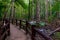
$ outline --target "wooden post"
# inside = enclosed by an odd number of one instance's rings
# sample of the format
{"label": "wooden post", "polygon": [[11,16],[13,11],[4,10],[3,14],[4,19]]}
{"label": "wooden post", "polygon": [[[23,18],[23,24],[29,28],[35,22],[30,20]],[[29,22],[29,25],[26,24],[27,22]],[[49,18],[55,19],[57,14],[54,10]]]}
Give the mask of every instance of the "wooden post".
{"label": "wooden post", "polygon": [[16,20],[16,27],[17,25],[17,18]]}
{"label": "wooden post", "polygon": [[10,20],[7,20],[6,18],[6,23],[7,27],[6,25],[6,30],[9,30],[7,31],[8,35],[7,33],[8,37],[10,34]]}
{"label": "wooden post", "polygon": [[37,25],[32,25],[31,29],[32,27],[31,31],[32,29],[32,33],[31,38],[33,40],[35,40],[35,34],[34,27]]}
{"label": "wooden post", "polygon": [[26,30],[26,35],[28,33],[27,26],[28,28],[29,24],[27,20],[26,22],[26,28],[25,26]]}
{"label": "wooden post", "polygon": [[11,20],[12,22],[13,25],[13,19]]}
{"label": "wooden post", "polygon": [[35,40],[35,32],[34,28],[36,27],[36,21],[32,21],[28,23],[31,25],[31,32],[32,32],[31,36],[31,40]]}
{"label": "wooden post", "polygon": [[10,36],[10,21],[9,21],[8,25],[9,29],[8,27],[9,31],[8,32],[8,36]]}
{"label": "wooden post", "polygon": [[21,22],[23,21],[19,20],[20,21],[19,26],[20,30],[21,28]]}

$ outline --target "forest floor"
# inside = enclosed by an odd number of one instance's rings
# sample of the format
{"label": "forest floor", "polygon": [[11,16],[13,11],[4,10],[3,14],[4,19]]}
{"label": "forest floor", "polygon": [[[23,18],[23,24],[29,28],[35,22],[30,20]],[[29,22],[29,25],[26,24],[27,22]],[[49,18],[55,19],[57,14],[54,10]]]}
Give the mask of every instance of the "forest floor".
{"label": "forest floor", "polygon": [[7,38],[7,40],[30,40],[28,36],[27,38],[27,36],[23,30],[19,30],[17,27],[17,26],[10,24],[10,37]]}

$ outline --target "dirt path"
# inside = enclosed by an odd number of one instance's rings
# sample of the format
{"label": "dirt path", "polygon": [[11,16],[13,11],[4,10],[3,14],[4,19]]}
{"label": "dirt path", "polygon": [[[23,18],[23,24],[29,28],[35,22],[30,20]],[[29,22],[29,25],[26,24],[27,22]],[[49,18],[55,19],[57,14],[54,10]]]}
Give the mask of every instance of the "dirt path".
{"label": "dirt path", "polygon": [[10,24],[10,29],[11,35],[10,36],[10,40],[27,40],[27,38],[25,34],[21,31],[17,29],[14,25]]}
{"label": "dirt path", "polygon": [[30,36],[25,34],[26,33],[22,30],[19,30],[17,26],[10,24],[10,34],[9,38],[8,36],[6,40],[31,40]]}

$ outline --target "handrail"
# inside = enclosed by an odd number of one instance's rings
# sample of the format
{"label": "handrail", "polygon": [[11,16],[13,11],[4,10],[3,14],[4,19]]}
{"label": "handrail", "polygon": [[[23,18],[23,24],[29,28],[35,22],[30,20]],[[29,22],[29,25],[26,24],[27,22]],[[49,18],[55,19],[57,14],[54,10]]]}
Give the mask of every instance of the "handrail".
{"label": "handrail", "polygon": [[[40,35],[46,40],[54,40],[49,36],[51,35],[60,29],[60,28],[55,29],[54,31],[50,32],[51,33],[47,35],[43,33],[43,30],[42,32],[37,29],[36,28],[36,22],[35,21],[33,22],[29,21],[31,22],[24,20],[18,20],[20,21],[19,26],[21,30],[22,23],[21,25],[22,22],[26,23],[25,26],[26,24],[25,29],[27,35],[28,32],[31,36],[31,39],[34,40],[36,39],[34,38],[36,33],[36,32]],[[18,19],[17,21],[16,19],[16,25],[17,23]],[[30,25],[31,29],[29,27]],[[29,31],[30,29],[31,33]],[[28,31],[28,29],[29,29],[29,30]]]}
{"label": "handrail", "polygon": [[[35,28],[35,23],[31,22],[27,22],[28,27],[25,27],[28,28],[29,27],[29,25],[33,26],[31,28],[31,33],[29,31],[30,36],[31,35],[31,39],[34,40],[35,40],[34,36],[35,38],[35,32],[39,33],[39,35],[40,35],[46,40],[54,40],[52,38],[46,35],[45,35],[37,30],[33,28]],[[27,29],[27,33],[28,31],[28,29]],[[31,23],[32,23],[33,24],[31,24]]]}
{"label": "handrail", "polygon": [[54,30],[55,31],[50,32],[49,36],[56,32],[60,31],[60,27],[59,27]]}
{"label": "handrail", "polygon": [[[2,20],[6,22],[5,25],[4,24],[1,26],[1,29],[0,29],[0,40],[5,40],[7,38],[7,36],[9,36],[10,35],[10,24],[9,21],[6,20]],[[3,23],[4,23],[4,22]]]}
{"label": "handrail", "polygon": [[40,35],[46,40],[53,40],[50,36],[44,33],[37,29],[34,29],[35,31],[36,32]]}

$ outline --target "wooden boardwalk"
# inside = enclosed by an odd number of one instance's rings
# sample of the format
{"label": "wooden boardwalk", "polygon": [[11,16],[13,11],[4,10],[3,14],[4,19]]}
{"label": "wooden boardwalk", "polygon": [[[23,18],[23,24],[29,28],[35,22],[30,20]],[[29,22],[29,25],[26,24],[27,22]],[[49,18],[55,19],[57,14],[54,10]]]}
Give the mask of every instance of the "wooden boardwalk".
{"label": "wooden boardwalk", "polygon": [[30,39],[25,33],[23,30],[19,30],[17,27],[17,26],[10,24],[10,37],[7,38],[7,40],[30,40]]}

